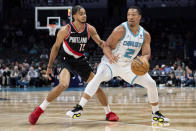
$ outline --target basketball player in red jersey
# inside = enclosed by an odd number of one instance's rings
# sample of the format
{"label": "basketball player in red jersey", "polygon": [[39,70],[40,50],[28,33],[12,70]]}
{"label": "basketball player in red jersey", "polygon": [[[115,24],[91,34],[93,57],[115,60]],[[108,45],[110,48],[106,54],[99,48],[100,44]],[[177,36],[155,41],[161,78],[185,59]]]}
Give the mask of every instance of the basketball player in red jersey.
{"label": "basketball player in red jersey", "polygon": [[[100,39],[100,38],[95,28],[89,24],[86,23],[86,12],[85,10],[82,6],[78,5],[72,9],[72,13],[74,20],[74,22],[72,22],[61,28],[57,35],[56,41],[53,46],[51,52],[47,70],[46,74],[51,81],[51,74],[53,77],[53,73],[52,69],[54,60],[55,60],[61,46],[63,53],[61,53],[62,63],[62,70],[60,74],[59,75],[59,83],[56,87],[51,90],[47,97],[43,102],[42,104],[37,107],[36,108],[29,116],[29,121],[32,125],[36,124],[37,121],[48,105],[61,94],[64,90],[68,88],[70,81],[71,75],[72,77],[74,71],[79,74],[84,81],[88,82],[94,77],[94,73],[92,72],[92,68],[90,67],[88,62],[83,54],[84,53],[90,37],[102,48],[104,43],[104,41]],[[96,94],[99,100],[104,107],[104,109],[106,113],[106,120],[115,121],[119,119],[117,115],[111,111],[109,106],[105,95],[101,88],[99,88]],[[78,117],[80,116],[75,116]]]}

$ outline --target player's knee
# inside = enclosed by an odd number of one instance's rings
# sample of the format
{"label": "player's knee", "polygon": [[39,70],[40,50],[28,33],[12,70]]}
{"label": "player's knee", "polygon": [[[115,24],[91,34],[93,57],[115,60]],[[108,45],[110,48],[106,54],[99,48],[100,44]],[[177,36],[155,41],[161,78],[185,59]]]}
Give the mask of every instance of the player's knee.
{"label": "player's knee", "polygon": [[59,91],[64,91],[67,87],[68,89],[68,84],[64,83],[59,83],[58,87]]}
{"label": "player's knee", "polygon": [[93,79],[95,79],[93,80],[97,82],[100,83],[105,79],[101,78],[103,77],[101,73],[99,73],[95,75]]}
{"label": "player's knee", "polygon": [[103,73],[98,73],[100,74],[96,74],[95,77],[96,81],[100,83],[104,81],[109,81],[111,78],[111,76],[106,73],[105,74]]}
{"label": "player's knee", "polygon": [[99,87],[96,93],[96,95],[100,95],[98,94],[102,93],[102,91]]}

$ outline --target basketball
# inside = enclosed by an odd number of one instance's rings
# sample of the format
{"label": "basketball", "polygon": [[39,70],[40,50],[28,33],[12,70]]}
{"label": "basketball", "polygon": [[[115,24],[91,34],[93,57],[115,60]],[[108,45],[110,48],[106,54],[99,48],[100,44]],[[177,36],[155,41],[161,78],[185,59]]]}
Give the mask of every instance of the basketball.
{"label": "basketball", "polygon": [[147,60],[141,57],[138,57],[134,59],[131,64],[131,69],[133,73],[139,76],[141,76],[145,74],[149,71],[149,64]]}

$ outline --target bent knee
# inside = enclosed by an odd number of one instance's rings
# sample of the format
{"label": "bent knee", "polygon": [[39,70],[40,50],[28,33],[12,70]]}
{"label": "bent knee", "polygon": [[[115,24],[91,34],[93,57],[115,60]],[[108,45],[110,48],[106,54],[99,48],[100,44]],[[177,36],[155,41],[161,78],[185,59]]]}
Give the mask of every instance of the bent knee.
{"label": "bent knee", "polygon": [[98,88],[97,92],[96,93],[97,95],[101,93],[102,93],[102,89]]}
{"label": "bent knee", "polygon": [[63,91],[68,88],[69,85],[65,83],[59,83],[58,88],[59,90]]}

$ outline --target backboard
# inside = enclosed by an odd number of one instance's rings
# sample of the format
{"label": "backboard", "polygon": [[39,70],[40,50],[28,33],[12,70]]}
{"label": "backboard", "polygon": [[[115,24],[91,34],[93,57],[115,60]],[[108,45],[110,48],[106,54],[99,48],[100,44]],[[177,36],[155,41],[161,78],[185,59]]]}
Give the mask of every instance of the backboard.
{"label": "backboard", "polygon": [[56,24],[57,29],[60,29],[62,25],[63,26],[72,21],[72,6],[57,6],[59,7],[55,6],[56,7],[52,6],[45,6],[41,7],[35,7],[35,28],[39,30],[42,29],[48,29],[48,25],[52,24]]}

